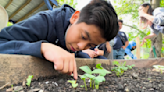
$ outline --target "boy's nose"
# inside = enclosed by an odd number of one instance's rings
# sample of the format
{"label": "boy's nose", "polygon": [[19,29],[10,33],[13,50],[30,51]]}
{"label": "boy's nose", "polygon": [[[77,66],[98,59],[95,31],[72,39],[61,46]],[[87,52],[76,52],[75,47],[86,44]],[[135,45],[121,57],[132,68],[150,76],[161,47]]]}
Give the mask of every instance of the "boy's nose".
{"label": "boy's nose", "polygon": [[84,42],[82,43],[78,43],[77,46],[78,44],[78,49],[81,50],[88,49],[90,47],[86,45],[88,44]]}

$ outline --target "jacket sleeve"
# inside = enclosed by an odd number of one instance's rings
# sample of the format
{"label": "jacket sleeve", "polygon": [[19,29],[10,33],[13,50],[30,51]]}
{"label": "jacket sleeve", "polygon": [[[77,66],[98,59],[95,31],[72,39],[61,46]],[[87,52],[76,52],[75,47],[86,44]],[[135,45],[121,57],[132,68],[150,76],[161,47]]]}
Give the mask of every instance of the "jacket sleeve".
{"label": "jacket sleeve", "polygon": [[133,59],[137,59],[136,56],[135,56],[132,54],[130,49],[126,48],[125,51],[125,53],[131,57]]}
{"label": "jacket sleeve", "polygon": [[159,8],[161,7],[157,8],[154,10],[154,19],[153,23],[160,26],[164,26],[164,8]]}
{"label": "jacket sleeve", "polygon": [[26,20],[20,22],[11,26],[5,28],[1,30],[0,35],[0,53],[9,54],[17,54],[30,55],[38,57],[43,58],[42,54],[41,53],[41,43],[44,42],[49,42],[45,39],[47,38],[48,31],[51,30],[50,25],[51,27],[53,23],[49,23],[50,20],[51,22],[50,18],[48,18],[49,15],[45,13],[39,13],[35,15]]}

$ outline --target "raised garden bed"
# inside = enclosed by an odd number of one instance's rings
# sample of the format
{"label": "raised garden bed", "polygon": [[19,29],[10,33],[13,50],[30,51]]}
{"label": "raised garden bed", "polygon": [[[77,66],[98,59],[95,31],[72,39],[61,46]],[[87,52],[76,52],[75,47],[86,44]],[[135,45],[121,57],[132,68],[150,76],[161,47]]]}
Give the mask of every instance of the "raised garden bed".
{"label": "raised garden bed", "polygon": [[[160,72],[154,71],[153,67],[145,68],[136,68],[136,67],[129,70],[127,70],[121,77],[117,77],[113,71],[112,74],[107,74],[105,77],[106,81],[100,84],[100,85],[98,90],[90,88],[89,87],[89,82],[87,82],[88,89],[87,92],[164,92],[164,74]],[[38,79],[31,82],[31,86],[30,87],[24,86],[23,87],[21,82],[13,87],[19,86],[22,86],[23,90],[22,88],[22,92],[60,92],[74,92],[72,91],[79,92],[86,92],[85,88],[80,87],[80,85],[84,85],[83,81],[79,78],[78,77],[77,83],[79,84],[77,88],[75,89],[72,88],[71,83],[66,82],[73,79],[73,77],[67,75],[63,75],[61,74],[56,76],[51,77],[39,78]],[[110,70],[109,66],[107,65],[102,65],[105,69]],[[2,90],[0,90],[0,92],[6,92],[6,89],[11,87],[7,87]],[[80,74],[83,74],[80,72],[79,70]]]}

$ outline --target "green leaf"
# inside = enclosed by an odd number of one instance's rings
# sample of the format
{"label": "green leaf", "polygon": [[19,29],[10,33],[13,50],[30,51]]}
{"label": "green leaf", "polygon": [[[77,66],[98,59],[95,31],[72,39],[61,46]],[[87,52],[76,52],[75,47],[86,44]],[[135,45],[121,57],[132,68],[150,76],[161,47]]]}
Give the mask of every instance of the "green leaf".
{"label": "green leaf", "polygon": [[87,66],[78,67],[80,68],[80,69],[89,74],[93,73],[92,72],[91,69]]}
{"label": "green leaf", "polygon": [[100,65],[102,64],[98,64],[97,63],[96,68],[101,69],[105,69]]}
{"label": "green leaf", "polygon": [[82,88],[86,86],[84,85],[80,85],[81,88],[82,86]]}
{"label": "green leaf", "polygon": [[78,86],[78,82],[77,84],[75,80],[69,80],[67,81],[71,83],[73,88],[76,88]]}
{"label": "green leaf", "polygon": [[72,87],[75,88],[78,86],[78,83],[74,84],[72,84]]}
{"label": "green leaf", "polygon": [[95,76],[90,74],[85,74],[85,76],[91,79],[95,78]]}
{"label": "green leaf", "polygon": [[114,65],[119,66],[119,62],[118,61],[114,61],[113,64]]}
{"label": "green leaf", "polygon": [[99,83],[105,81],[105,78],[102,76],[98,76],[94,78],[94,81],[95,85],[99,85]]}
{"label": "green leaf", "polygon": [[83,75],[79,77],[83,80],[84,80],[88,77],[85,75]]}
{"label": "green leaf", "polygon": [[26,78],[27,82],[26,85],[30,86],[33,76],[34,75],[29,75],[27,79]]}
{"label": "green leaf", "polygon": [[96,69],[92,71],[92,75],[93,73],[97,74],[101,74],[99,75],[104,76],[107,74],[110,74],[112,72],[105,70],[107,69]]}

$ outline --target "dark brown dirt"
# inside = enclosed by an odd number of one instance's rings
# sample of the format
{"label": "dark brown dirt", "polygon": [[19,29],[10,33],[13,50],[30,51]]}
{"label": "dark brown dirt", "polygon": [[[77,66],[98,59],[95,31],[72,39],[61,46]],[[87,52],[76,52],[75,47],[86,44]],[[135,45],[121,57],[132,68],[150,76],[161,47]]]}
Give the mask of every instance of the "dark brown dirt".
{"label": "dark brown dirt", "polygon": [[[90,88],[89,87],[89,83],[87,79],[87,82],[88,90],[86,91],[85,88],[81,88],[80,85],[84,85],[83,81],[79,78],[78,77],[77,83],[79,84],[77,88],[75,89],[72,88],[70,83],[67,82],[67,80],[71,80],[74,79],[70,76],[66,75],[62,75],[54,76],[50,78],[40,78],[37,80],[32,81],[31,86],[29,87],[23,87],[23,88],[22,92],[30,92],[28,91],[34,89],[40,89],[37,91],[30,91],[31,92],[39,92],[39,90],[43,90],[43,92],[81,92],[164,92],[164,74],[159,73],[161,72],[152,71],[153,68],[133,68],[132,70],[128,70],[120,77],[118,77],[114,74],[116,73],[109,74],[105,76],[106,81],[100,84],[100,86],[98,90],[97,90]],[[0,90],[0,92],[6,92],[7,87],[6,89]],[[20,86],[23,84],[16,84],[18,85],[13,85],[16,86]]]}

